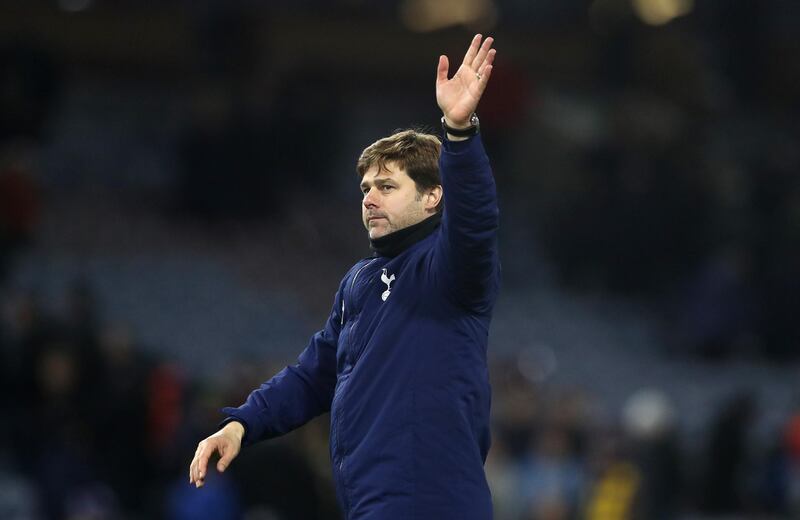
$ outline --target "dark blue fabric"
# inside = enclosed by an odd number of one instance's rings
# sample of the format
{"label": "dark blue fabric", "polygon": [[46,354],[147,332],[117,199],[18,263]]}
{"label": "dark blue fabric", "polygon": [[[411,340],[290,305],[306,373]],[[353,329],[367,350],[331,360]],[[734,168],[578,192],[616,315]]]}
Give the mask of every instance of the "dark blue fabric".
{"label": "dark blue fabric", "polygon": [[[222,411],[246,425],[245,445],[286,433],[322,413],[331,410],[331,455],[338,498],[347,520],[430,519],[486,520],[492,517],[491,499],[483,468],[490,443],[489,427],[490,397],[486,352],[491,313],[498,293],[500,274],[497,243],[499,219],[495,183],[479,136],[463,142],[443,142],[440,164],[446,206],[441,227],[394,258],[378,256],[360,261],[344,276],[334,300],[333,310],[323,330],[314,335],[296,364],[281,371],[249,396],[244,405]],[[385,302],[382,296],[389,286],[381,278],[395,276]]]}

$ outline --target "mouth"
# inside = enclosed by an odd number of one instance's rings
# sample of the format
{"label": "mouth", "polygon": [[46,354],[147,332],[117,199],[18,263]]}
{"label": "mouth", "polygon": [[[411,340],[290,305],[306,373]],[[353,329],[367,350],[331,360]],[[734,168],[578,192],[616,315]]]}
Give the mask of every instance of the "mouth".
{"label": "mouth", "polygon": [[367,221],[368,223],[379,219],[385,219],[385,217],[379,216],[371,216],[373,217],[368,217]]}

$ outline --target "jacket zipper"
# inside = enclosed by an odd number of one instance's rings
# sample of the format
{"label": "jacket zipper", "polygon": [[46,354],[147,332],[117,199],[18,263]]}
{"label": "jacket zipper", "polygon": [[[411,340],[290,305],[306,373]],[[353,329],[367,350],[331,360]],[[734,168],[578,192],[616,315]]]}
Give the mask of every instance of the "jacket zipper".
{"label": "jacket zipper", "polygon": [[[350,290],[351,294],[357,278],[362,270],[375,261],[377,259],[371,259],[371,260],[358,269],[352,280]],[[345,299],[343,293],[342,298],[342,302],[341,317],[340,326],[344,324],[345,312]]]}
{"label": "jacket zipper", "polygon": [[[337,418],[335,425],[334,440],[337,452],[339,452],[338,471],[341,482],[344,503],[343,505],[345,516],[349,516],[349,500],[347,486],[344,469],[344,453],[339,442],[340,434],[341,408],[337,414]],[[372,263],[376,259],[372,259],[358,269],[351,282],[350,291],[352,293],[355,283],[362,270]],[[340,326],[343,326],[345,319],[345,297],[342,293],[342,301]],[[336,401],[337,394],[334,398]]]}

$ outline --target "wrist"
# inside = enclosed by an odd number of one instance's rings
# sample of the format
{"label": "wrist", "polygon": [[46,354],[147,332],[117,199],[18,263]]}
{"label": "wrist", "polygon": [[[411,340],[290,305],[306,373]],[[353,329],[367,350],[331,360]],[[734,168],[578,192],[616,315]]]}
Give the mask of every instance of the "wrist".
{"label": "wrist", "polygon": [[241,442],[245,434],[245,430],[244,425],[240,422],[235,420],[228,423],[223,427],[223,431],[227,434],[233,435],[236,438]]}
{"label": "wrist", "polygon": [[446,115],[441,118],[441,123],[447,139],[451,141],[462,141],[471,138],[479,133],[480,123],[477,115],[474,111],[470,116],[466,124],[462,123],[458,126],[452,126],[460,122],[452,123],[450,118]]}
{"label": "wrist", "polygon": [[454,120],[450,118],[445,114],[443,117],[443,122],[447,127],[460,130],[469,128],[472,125],[469,118],[462,121],[458,120]]}
{"label": "wrist", "polygon": [[454,142],[465,141],[469,139],[469,137],[459,136],[453,135],[448,132],[446,136],[447,137],[447,141]]}

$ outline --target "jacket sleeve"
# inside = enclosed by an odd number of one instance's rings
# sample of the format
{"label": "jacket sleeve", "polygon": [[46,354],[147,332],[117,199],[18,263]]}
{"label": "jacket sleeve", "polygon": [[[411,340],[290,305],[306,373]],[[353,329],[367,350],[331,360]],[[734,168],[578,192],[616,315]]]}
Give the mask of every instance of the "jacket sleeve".
{"label": "jacket sleeve", "polygon": [[313,418],[330,410],[336,379],[336,353],[341,321],[342,285],[336,294],[332,311],[323,329],[314,334],[294,365],[288,366],[250,393],[245,403],[237,408],[227,407],[221,411],[229,416],[220,425],[234,420],[241,422],[246,430],[242,445],[250,445],[261,440],[280,436],[301,426]]}
{"label": "jacket sleeve", "polygon": [[490,312],[496,298],[499,287],[500,269],[497,240],[499,217],[496,188],[489,162],[479,135],[464,141],[443,141],[439,164],[445,200],[441,234],[436,244],[435,263],[436,276],[445,291],[456,304],[478,313]]}

